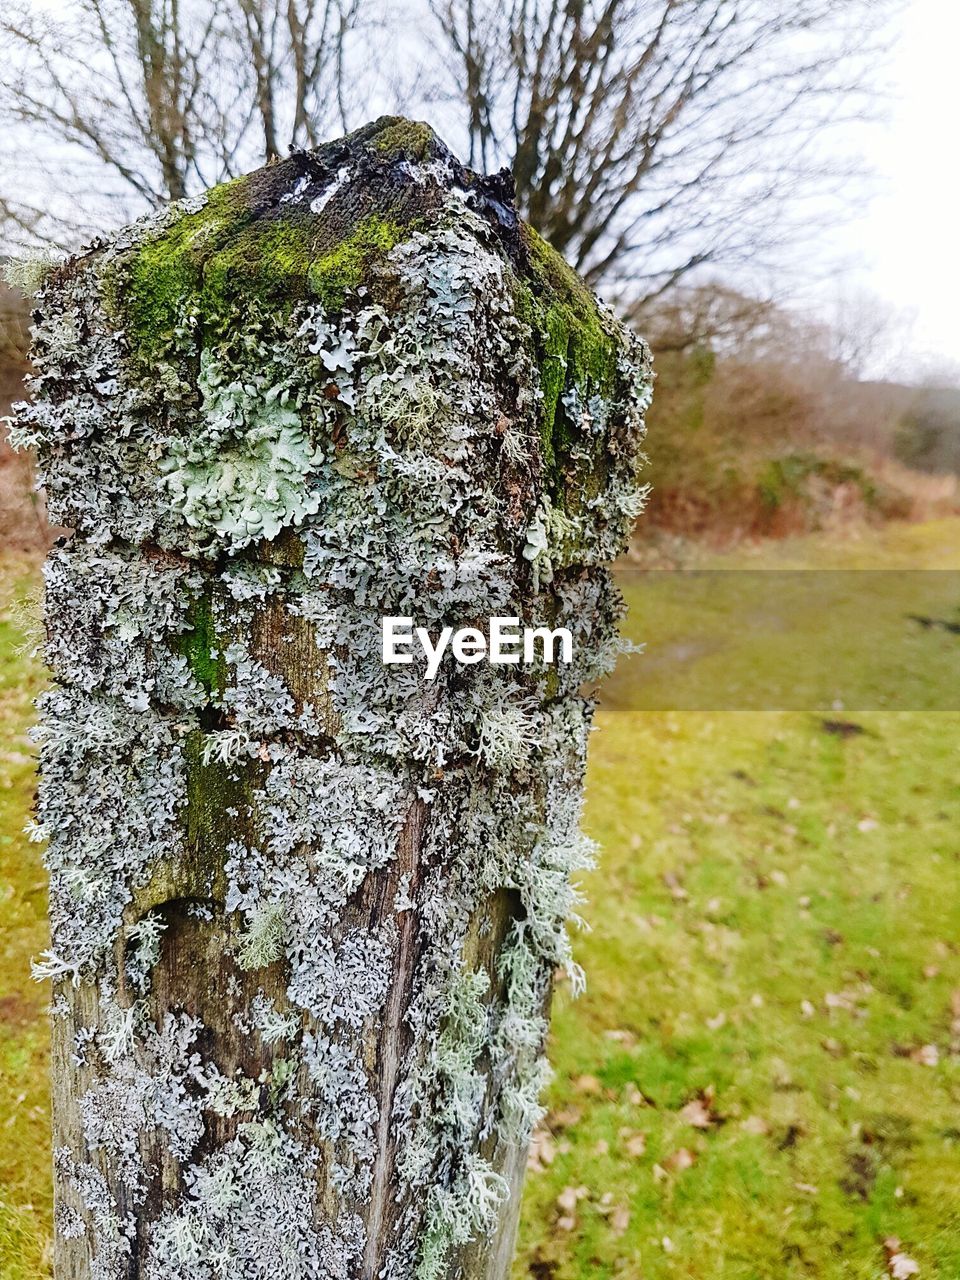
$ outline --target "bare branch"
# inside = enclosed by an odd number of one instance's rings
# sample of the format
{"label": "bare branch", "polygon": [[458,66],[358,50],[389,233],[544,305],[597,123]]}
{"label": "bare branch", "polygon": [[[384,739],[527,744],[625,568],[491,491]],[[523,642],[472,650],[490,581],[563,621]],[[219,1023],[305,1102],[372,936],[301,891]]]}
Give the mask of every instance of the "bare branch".
{"label": "bare branch", "polygon": [[452,70],[448,96],[460,115],[472,158],[488,167],[508,163],[514,171],[525,216],[596,285],[609,286],[625,274],[655,294],[707,263],[731,258],[785,230],[784,211],[792,196],[829,187],[836,168],[808,143],[843,118],[862,116],[877,86],[868,73],[883,45],[885,27],[899,0],[798,0],[788,7],[770,0],[511,0],[428,0]]}

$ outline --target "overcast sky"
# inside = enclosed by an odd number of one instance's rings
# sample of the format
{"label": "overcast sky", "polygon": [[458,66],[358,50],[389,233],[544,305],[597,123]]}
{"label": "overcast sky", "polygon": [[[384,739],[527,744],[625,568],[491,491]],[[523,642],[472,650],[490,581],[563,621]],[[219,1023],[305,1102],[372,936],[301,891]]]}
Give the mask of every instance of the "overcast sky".
{"label": "overcast sky", "polygon": [[[849,220],[821,233],[822,267],[818,271],[806,256],[798,277],[788,268],[789,280],[767,280],[766,286],[829,319],[836,319],[841,298],[872,295],[895,316],[894,339],[870,372],[915,380],[925,369],[960,368],[960,148],[956,137],[960,120],[960,77],[955,66],[960,42],[960,0],[907,0],[895,22],[889,65],[878,69],[878,78],[892,82],[893,95],[883,119],[825,143],[862,148],[865,167],[877,176],[868,185],[872,195]],[[24,183],[37,183],[39,174],[24,171]],[[34,0],[55,8],[59,0]]]}
{"label": "overcast sky", "polygon": [[890,65],[896,94],[886,121],[863,130],[866,159],[878,174],[877,190],[864,216],[833,232],[839,250],[851,254],[850,284],[865,288],[914,321],[909,344],[911,356],[934,363],[960,364],[960,142],[960,77],[956,68],[960,41],[960,4],[955,0],[912,0],[898,22],[899,34]]}

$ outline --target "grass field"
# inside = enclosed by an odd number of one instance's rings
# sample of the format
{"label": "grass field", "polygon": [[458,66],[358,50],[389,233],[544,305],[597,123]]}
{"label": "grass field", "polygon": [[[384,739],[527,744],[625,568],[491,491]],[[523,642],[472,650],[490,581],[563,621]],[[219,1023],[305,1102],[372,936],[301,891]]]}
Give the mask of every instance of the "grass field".
{"label": "grass field", "polygon": [[39,847],[28,842],[22,831],[29,814],[34,786],[34,756],[26,733],[32,718],[32,701],[42,684],[41,670],[25,651],[23,606],[36,591],[37,571],[34,563],[7,557],[0,559],[0,1279],[29,1280],[48,1273],[46,1260],[51,1221],[49,1090],[47,1074],[47,1023],[43,1011],[50,994],[30,979],[29,960],[46,945],[45,882]]}
{"label": "grass field", "polygon": [[[875,711],[832,721],[811,712],[656,712],[643,710],[621,674],[599,714],[589,773],[587,828],[604,846],[600,867],[587,878],[589,930],[575,943],[590,986],[577,1003],[559,990],[551,1053],[556,1070],[547,1122],[535,1139],[515,1275],[545,1280],[680,1277],[702,1280],[908,1276],[913,1258],[921,1276],[956,1280],[960,1264],[960,713]],[[44,946],[43,879],[38,849],[21,834],[34,781],[26,728],[40,672],[21,653],[18,625],[9,612],[0,632],[0,1070],[0,1278],[7,1280],[41,1277],[50,1222],[44,993],[28,980],[28,958]],[[851,549],[814,537],[722,562],[749,567],[960,567],[960,521],[878,530]],[[949,672],[950,650],[938,640],[937,658],[917,676],[917,696],[933,697]],[[0,603],[30,590],[34,575],[28,565],[7,561],[0,576]],[[638,628],[650,640],[682,620],[665,614]]]}
{"label": "grass field", "polygon": [[624,631],[632,641],[645,642],[644,653],[623,659],[603,690],[604,710],[842,710],[960,710],[960,542],[954,521],[887,529],[844,549],[825,538],[762,544],[762,549],[723,557],[705,556],[684,572],[620,568],[617,575],[629,608]]}

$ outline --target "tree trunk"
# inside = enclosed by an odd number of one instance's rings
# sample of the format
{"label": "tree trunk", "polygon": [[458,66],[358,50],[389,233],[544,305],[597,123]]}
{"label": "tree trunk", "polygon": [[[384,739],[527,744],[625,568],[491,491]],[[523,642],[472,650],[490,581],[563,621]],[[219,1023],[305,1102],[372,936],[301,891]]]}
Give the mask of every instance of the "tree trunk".
{"label": "tree trunk", "polygon": [[[577,898],[569,877],[591,854],[577,828],[590,706],[580,691],[609,665],[620,603],[602,564],[620,551],[642,497],[636,482],[649,377],[647,354],[514,213],[509,177],[481,178],[463,168],[426,127],[390,118],[154,216],[55,270],[38,297],[33,405],[25,413],[37,440],[52,521],[75,530],[47,561],[47,657],[56,679],[43,705],[40,825],[49,838],[53,948],[39,969],[53,978],[57,1280],[343,1277],[355,1280],[506,1276],[514,1243],[527,1140],[538,1117],[549,992],[558,969],[577,981],[564,923]],[[382,617],[407,616],[432,634],[501,616],[572,632],[573,661],[502,665],[445,659],[432,680],[417,646],[408,665],[383,664]]]}

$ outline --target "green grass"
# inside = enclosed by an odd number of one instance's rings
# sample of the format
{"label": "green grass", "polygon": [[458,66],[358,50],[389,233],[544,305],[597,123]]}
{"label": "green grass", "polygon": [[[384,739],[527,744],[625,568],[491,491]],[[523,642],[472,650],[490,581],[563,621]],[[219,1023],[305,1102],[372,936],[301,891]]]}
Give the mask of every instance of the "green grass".
{"label": "green grass", "polygon": [[[624,680],[600,712],[591,748],[586,826],[603,846],[600,867],[587,878],[589,931],[577,935],[576,952],[588,975],[588,993],[575,1003],[558,990],[551,1053],[556,1070],[538,1168],[528,1175],[515,1276],[541,1280],[680,1277],[702,1280],[843,1277],[877,1280],[887,1273],[883,1239],[898,1235],[926,1279],[960,1276],[960,731],[960,714],[875,712],[854,717],[864,732],[827,733],[819,716],[800,712],[654,712],[638,709]],[[18,650],[18,626],[11,619],[0,628],[0,711],[4,726],[0,774],[0,1061],[0,1277],[9,1280],[45,1275],[44,1250],[50,1227],[44,994],[28,980],[27,959],[44,947],[43,888],[38,849],[21,834],[32,791],[32,762],[24,734],[40,673]],[[774,546],[724,562],[759,567],[850,565],[956,567],[960,559],[960,521],[878,531],[850,550],[818,537]],[[32,573],[8,561],[0,577],[8,599],[29,589]],[[653,617],[637,629],[654,641],[667,625]]]}
{"label": "green grass", "polygon": [[[629,609],[623,631],[631,641],[646,643],[644,652],[623,660],[603,691],[607,709],[652,710],[742,710],[899,711],[960,710],[960,575],[940,543],[930,544],[928,572],[904,566],[903,555],[923,540],[915,535],[899,548],[886,536],[851,549],[845,566],[836,544],[814,537],[776,545],[758,561],[756,552],[707,558],[690,571],[639,570],[623,565],[617,577]],[[890,562],[883,567],[878,552],[886,547]],[[930,526],[949,535],[949,521]]]}
{"label": "green grass", "polygon": [[34,787],[34,754],[26,732],[32,717],[31,701],[43,684],[38,664],[25,653],[25,625],[33,608],[30,597],[36,591],[36,565],[6,556],[0,563],[0,1277],[4,1280],[29,1280],[48,1273],[47,1255],[51,1221],[48,1049],[48,1028],[44,1013],[48,992],[30,980],[29,960],[47,945],[45,882],[39,847],[28,842],[22,831],[30,811]]}
{"label": "green grass", "polygon": [[[545,1132],[550,1163],[528,1176],[516,1275],[555,1280],[605,1277],[764,1280],[768,1277],[881,1277],[885,1272],[884,1237],[898,1236],[925,1276],[960,1276],[960,1021],[960,748],[960,714],[881,712],[856,716],[863,733],[828,734],[820,716],[795,712],[656,713],[632,707],[630,683],[621,676],[591,744],[586,827],[603,847],[600,868],[586,879],[590,931],[579,936],[575,950],[588,975],[588,993],[575,1003],[561,989],[555,1009],[551,1055],[556,1071]],[[845,553],[829,540],[810,538],[724,561],[732,567],[958,565],[960,525],[943,521],[927,529],[886,529]],[[638,629],[654,642],[681,620],[652,613]],[[936,1046],[937,1065],[924,1065],[920,1050]],[[581,1191],[572,1215],[570,1188]]]}

